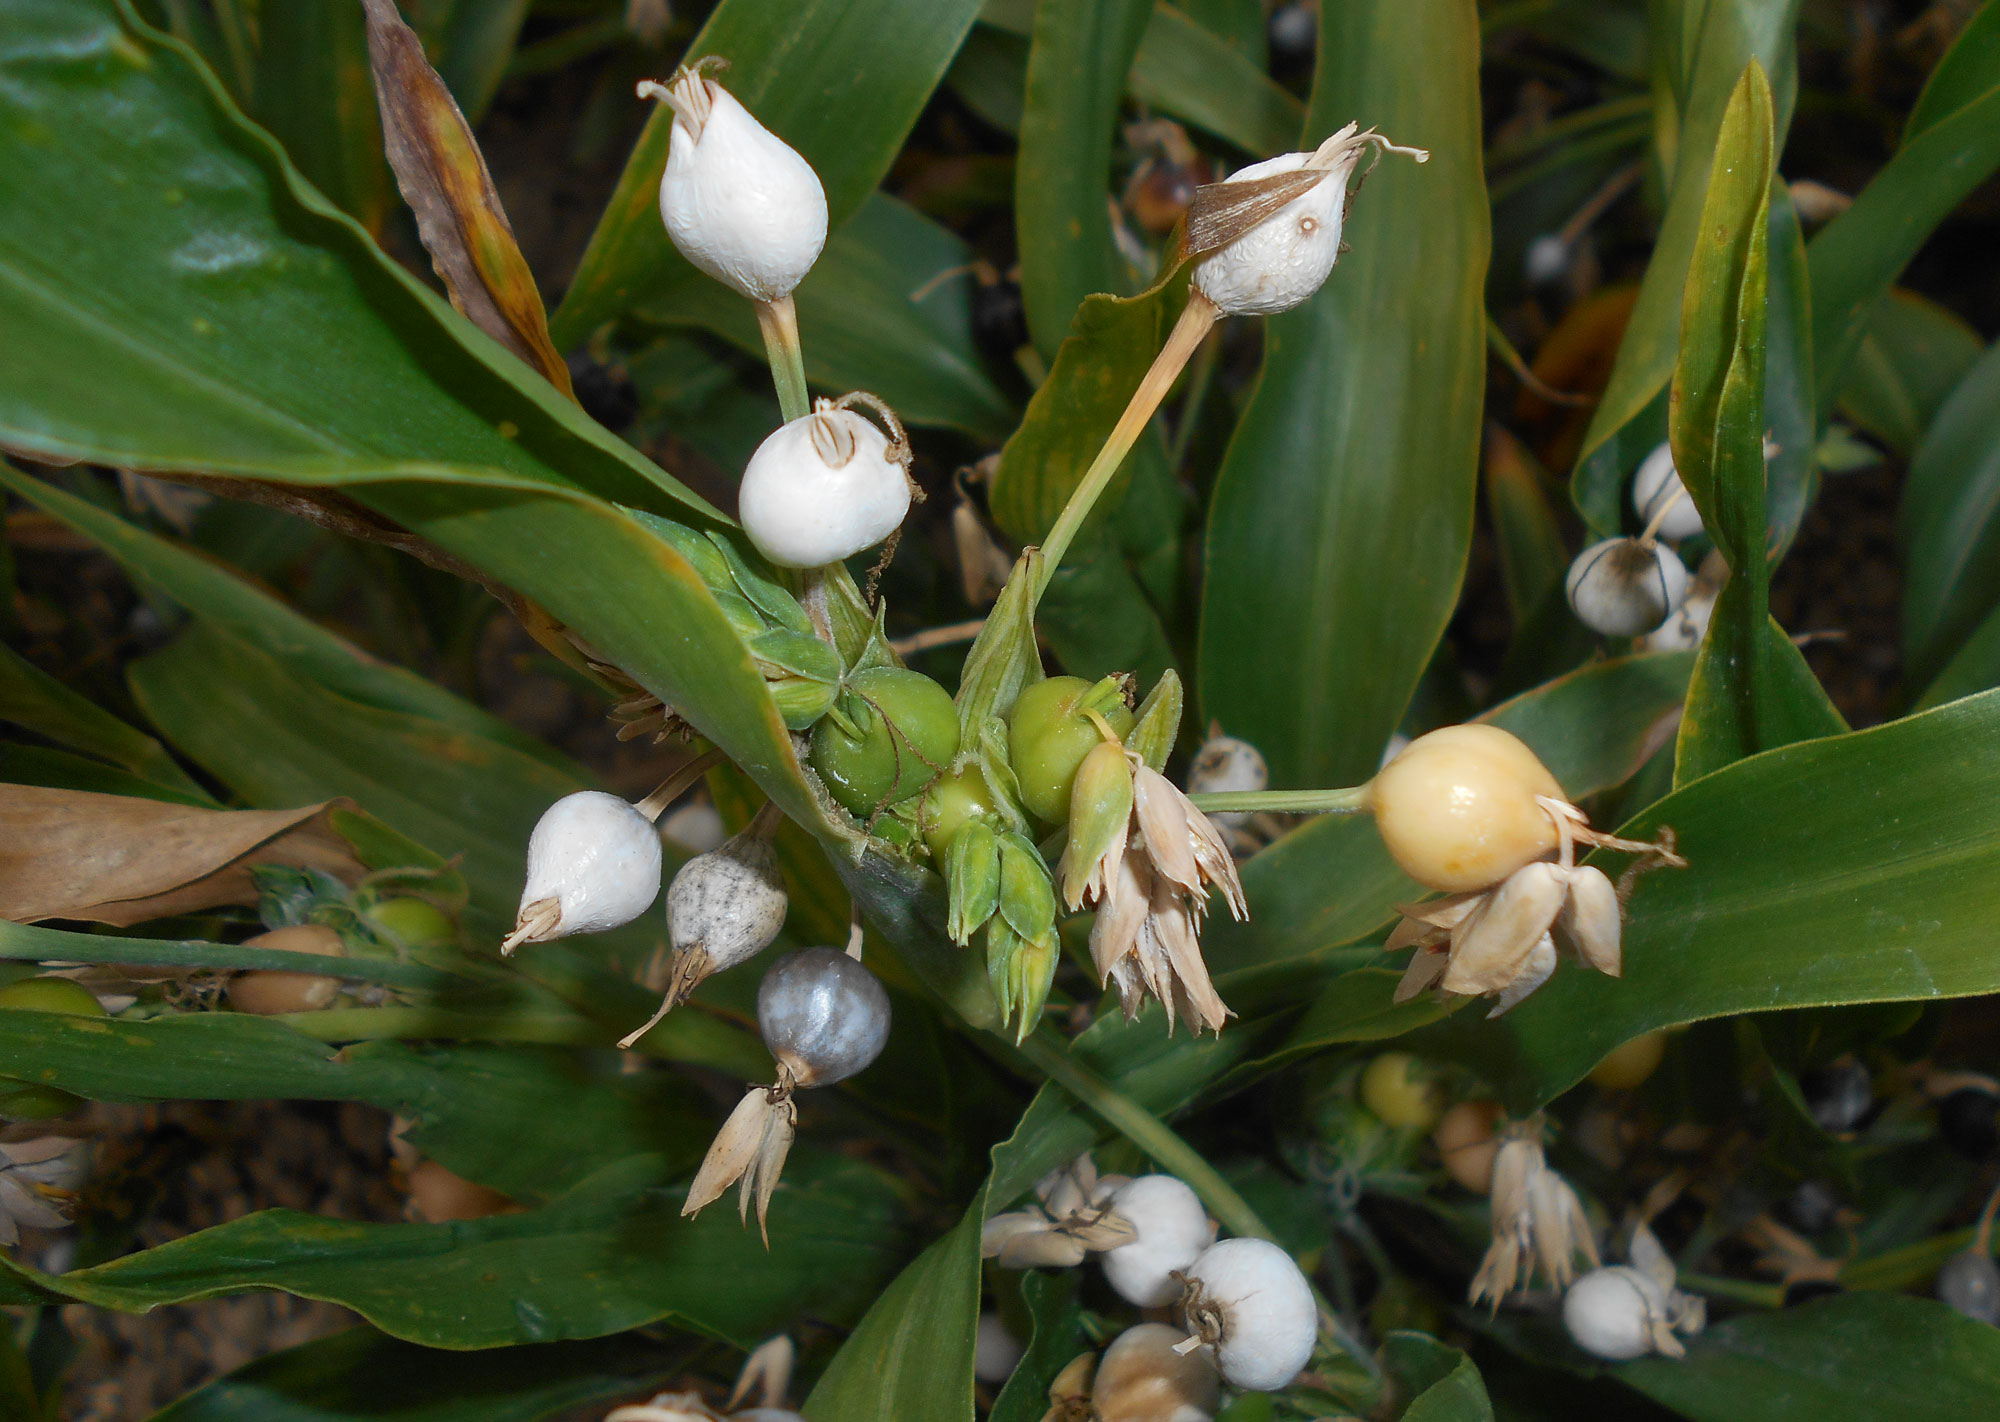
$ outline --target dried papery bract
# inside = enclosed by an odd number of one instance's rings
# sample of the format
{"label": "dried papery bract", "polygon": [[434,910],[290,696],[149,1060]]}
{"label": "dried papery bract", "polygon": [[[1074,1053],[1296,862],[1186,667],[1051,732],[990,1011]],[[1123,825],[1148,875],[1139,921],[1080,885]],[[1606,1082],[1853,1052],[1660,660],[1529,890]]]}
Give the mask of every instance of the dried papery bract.
{"label": "dried papery bract", "polygon": [[761,1232],[768,1247],[768,1207],[796,1132],[797,1110],[791,1099],[796,1084],[781,1066],[777,1083],[769,1087],[753,1086],[746,1093],[719,1132],[690,1187],[682,1209],[683,1216],[693,1216],[720,1197],[733,1184],[739,1184],[739,1215],[746,1221],[751,1202],[755,1199]]}
{"label": "dried papery bract", "polygon": [[1494,1163],[1491,1192],[1492,1242],[1472,1283],[1468,1300],[1474,1305],[1486,1299],[1495,1307],[1519,1286],[1525,1288],[1538,1266],[1552,1287],[1565,1288],[1576,1275],[1575,1260],[1580,1254],[1594,1268],[1600,1263],[1593,1232],[1573,1188],[1546,1162],[1540,1138],[1540,1119],[1508,1127]]}
{"label": "dried papery bract", "polygon": [[75,1191],[88,1169],[89,1141],[52,1127],[49,1135],[0,1144],[0,1245],[17,1245],[21,1227],[49,1230],[65,1228],[70,1222],[67,1212],[76,1199]]}
{"label": "dried papery bract", "polygon": [[560,799],[542,816],[530,838],[526,881],[515,928],[500,945],[504,956],[522,944],[618,927],[645,912],[659,895],[662,857],[658,834],[651,820],[620,797],[599,791],[580,791]]}
{"label": "dried papery bract", "polygon": [[672,946],[665,997],[650,1020],[621,1040],[619,1046],[629,1048],[712,975],[748,960],[769,946],[783,926],[789,903],[772,840],[781,819],[775,805],[767,805],[746,829],[715,850],[690,859],[675,876],[667,891],[667,917]]}
{"label": "dried papery bract", "polygon": [[[821,399],[812,413],[786,423],[762,442],[746,467],[739,492],[739,516],[751,541],[766,558],[780,567],[807,569],[835,563],[885,541],[899,530],[918,491],[909,474],[912,456],[908,440],[895,416],[877,398],[858,391],[837,401]],[[864,403],[881,418],[889,433],[849,407]]]}
{"label": "dried papery bract", "polygon": [[1136,1227],[1113,1207],[1113,1197],[1126,1182],[1123,1176],[1099,1177],[1088,1153],[1068,1166],[1049,1173],[1036,1185],[1037,1205],[992,1216],[981,1229],[982,1257],[997,1259],[1001,1268],[1072,1267],[1082,1262],[1087,1253],[1114,1249],[1137,1239]]}
{"label": "dried papery bract", "polygon": [[1149,995],[1166,1007],[1170,1033],[1178,1017],[1198,1031],[1218,1030],[1231,1012],[1216,994],[1200,952],[1199,933],[1211,887],[1221,890],[1235,919],[1247,918],[1247,905],[1233,858],[1218,831],[1178,788],[1121,744],[1108,725],[1100,726],[1105,742],[1091,751],[1077,773],[1070,804],[1070,837],[1058,870],[1065,900],[1071,908],[1096,908],[1090,948],[1101,981],[1115,986],[1127,1016],[1134,1016]]}

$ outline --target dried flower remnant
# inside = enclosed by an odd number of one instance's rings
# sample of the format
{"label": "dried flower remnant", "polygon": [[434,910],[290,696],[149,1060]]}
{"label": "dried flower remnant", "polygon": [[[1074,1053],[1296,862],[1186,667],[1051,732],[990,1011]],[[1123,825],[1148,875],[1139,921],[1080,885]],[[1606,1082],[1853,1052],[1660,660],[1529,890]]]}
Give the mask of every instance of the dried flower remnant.
{"label": "dried flower remnant", "polygon": [[1621,895],[1601,869],[1574,864],[1578,842],[1642,855],[1639,867],[1684,866],[1664,828],[1657,842],[1628,841],[1593,830],[1528,747],[1497,727],[1476,724],[1446,728],[1419,738],[1379,774],[1367,789],[1383,838],[1402,869],[1426,886],[1450,891],[1445,898],[1400,907],[1403,919],[1386,943],[1387,951],[1417,948],[1394,995],[1400,1003],[1431,987],[1464,996],[1495,995],[1495,1016],[1514,1007],[1554,972],[1559,940],[1584,964],[1615,977],[1622,973]]}
{"label": "dried flower remnant", "polygon": [[1493,1240],[1470,1287],[1469,1302],[1475,1305],[1486,1299],[1495,1307],[1518,1287],[1525,1287],[1538,1267],[1553,1287],[1564,1288],[1576,1277],[1575,1258],[1580,1254],[1594,1269],[1600,1262],[1594,1236],[1579,1199],[1570,1185],[1546,1163],[1540,1137],[1541,1123],[1538,1119],[1508,1127],[1494,1162],[1491,1191]]}
{"label": "dried flower remnant", "polygon": [[1608,1360],[1628,1360],[1656,1352],[1675,1359],[1686,1356],[1681,1337],[1697,1335],[1706,1324],[1706,1301],[1677,1289],[1674,1265],[1645,1224],[1636,1226],[1628,1253],[1629,1264],[1595,1269],[1576,1280],[1566,1291],[1563,1306],[1564,1323],[1573,1340],[1586,1351]]}
{"label": "dried flower remnant", "polygon": [[[622,1406],[607,1414],[602,1422],[803,1422],[801,1415],[783,1405],[795,1360],[795,1348],[788,1336],[780,1334],[760,1345],[746,1360],[723,1410],[710,1406],[700,1395],[690,1392],[657,1394],[646,1402]],[[755,1406],[742,1406],[754,1388],[759,1396]]]}
{"label": "dried flower remnant", "polygon": [[1175,1350],[1187,1339],[1181,1331],[1163,1323],[1147,1322],[1128,1329],[1108,1346],[1098,1366],[1090,1396],[1096,1422],[1209,1422],[1219,1409],[1220,1378],[1205,1349],[1183,1354]]}
{"label": "dried flower remnant", "polygon": [[69,1226],[68,1211],[75,1202],[75,1190],[88,1170],[89,1141],[68,1134],[54,1133],[25,1140],[0,1143],[0,1245],[18,1244],[20,1227],[54,1230]]}
{"label": "dried flower remnant", "polygon": [[981,1256],[996,1260],[1001,1268],[1074,1267],[1089,1253],[1114,1249],[1137,1240],[1137,1228],[1114,1209],[1113,1197],[1127,1182],[1126,1176],[1100,1176],[1087,1152],[1069,1165],[1045,1175],[1036,1188],[1037,1205],[992,1216],[982,1228]]}
{"label": "dried flower remnant", "polygon": [[1200,952],[1199,935],[1211,887],[1220,889],[1235,919],[1247,919],[1247,905],[1235,863],[1220,833],[1180,790],[1121,743],[1108,724],[1100,724],[1103,742],[1089,753],[1076,774],[1071,797],[1069,839],[1058,871],[1066,903],[1071,909],[1096,908],[1090,948],[1101,980],[1115,986],[1127,1018],[1135,1016],[1148,996],[1158,998],[1167,1011],[1170,1033],[1177,1017],[1199,1031],[1219,1029],[1231,1013],[1215,991]]}

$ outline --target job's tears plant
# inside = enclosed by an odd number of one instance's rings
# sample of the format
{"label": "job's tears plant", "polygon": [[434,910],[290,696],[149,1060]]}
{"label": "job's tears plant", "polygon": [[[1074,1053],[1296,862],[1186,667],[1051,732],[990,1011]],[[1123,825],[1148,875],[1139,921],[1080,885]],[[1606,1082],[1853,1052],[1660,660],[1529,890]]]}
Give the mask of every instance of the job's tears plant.
{"label": "job's tears plant", "polygon": [[[104,1392],[92,1313],[280,1289],[347,1306],[366,1326],[250,1365],[172,1412],[598,1416],[613,1422],[1538,1416],[1633,1389],[1685,1416],[1870,1417],[1911,1399],[1976,1416],[2000,1379],[1992,1243],[2000,1058],[1970,997],[2000,990],[1990,939],[2000,847],[1989,469],[1996,370],[1971,326],[1893,284],[1922,238],[1993,170],[1999,12],[1942,8],[1853,60],[1837,39],[1861,18],[1655,7],[981,5],[962,1],[521,7],[46,0],[11,15],[0,57],[0,346],[0,482],[9,492],[0,687],[0,1411],[43,1421]],[[336,1192],[270,1174],[293,1120],[151,1102],[337,1101],[343,1149],[387,1159],[354,1220],[260,1208]],[[550,257],[544,212],[644,122],[586,252]],[[188,1178],[246,1180],[253,1214],[191,1233],[176,1214]],[[1935,293],[1984,291],[1965,230],[1913,268]],[[1898,479],[1905,593],[1872,551]],[[1872,140],[1823,153],[1825,114],[1873,115]],[[1894,148],[1878,181],[1849,196],[1785,172],[1860,173]],[[550,314],[532,273],[554,260],[566,294]],[[524,218],[517,242],[474,130]]]}

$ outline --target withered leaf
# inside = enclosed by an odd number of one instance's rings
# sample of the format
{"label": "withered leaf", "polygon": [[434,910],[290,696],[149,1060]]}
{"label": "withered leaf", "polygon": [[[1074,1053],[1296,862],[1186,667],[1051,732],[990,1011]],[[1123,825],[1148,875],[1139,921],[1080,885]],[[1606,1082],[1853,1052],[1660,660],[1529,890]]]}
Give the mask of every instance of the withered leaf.
{"label": "withered leaf", "polygon": [[1219,182],[1198,187],[1186,211],[1185,250],[1189,257],[1224,248],[1323,181],[1335,176],[1327,170],[1315,168],[1272,174],[1258,178]]}
{"label": "withered leaf", "polygon": [[387,155],[401,192],[415,215],[420,238],[455,307],[539,372],[567,396],[574,398],[567,366],[549,338],[544,304],[511,227],[471,129],[392,0],[365,0],[368,42]]}
{"label": "withered leaf", "polygon": [[121,926],[227,905],[255,905],[258,896],[249,871],[256,864],[283,864],[320,870],[352,883],[366,872],[350,846],[328,824],[329,811],[355,808],[350,801],[336,800],[292,810],[219,810],[133,797],[33,786],[0,784],[0,918],[25,923],[58,917]]}

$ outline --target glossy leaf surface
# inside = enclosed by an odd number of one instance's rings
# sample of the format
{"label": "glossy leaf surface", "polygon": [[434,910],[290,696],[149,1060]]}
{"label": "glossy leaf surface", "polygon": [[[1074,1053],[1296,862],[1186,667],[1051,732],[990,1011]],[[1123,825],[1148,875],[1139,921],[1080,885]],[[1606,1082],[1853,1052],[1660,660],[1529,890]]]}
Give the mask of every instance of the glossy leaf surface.
{"label": "glossy leaf surface", "polygon": [[1904,650],[1917,679],[1930,674],[1959,648],[2000,601],[2000,346],[1990,348],[1955,387],[1911,460],[1901,515],[1908,569],[1903,608]]}
{"label": "glossy leaf surface", "polygon": [[1480,433],[1484,343],[1483,291],[1489,242],[1477,109],[1478,17],[1462,0],[1422,0],[1420,4],[1350,4],[1323,12],[1319,69],[1307,136],[1316,139],[1357,115],[1401,143],[1427,147],[1433,157],[1421,168],[1391,155],[1353,204],[1344,234],[1351,247],[1319,294],[1297,311],[1268,319],[1264,369],[1217,480],[1209,515],[1199,684],[1202,715],[1261,748],[1278,786],[1342,784],[1370,771],[1401,714],[1456,598],[1470,535]]}

